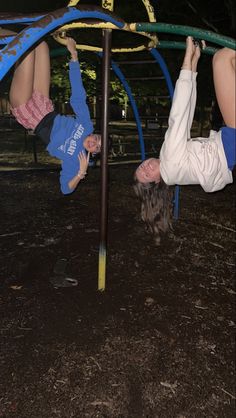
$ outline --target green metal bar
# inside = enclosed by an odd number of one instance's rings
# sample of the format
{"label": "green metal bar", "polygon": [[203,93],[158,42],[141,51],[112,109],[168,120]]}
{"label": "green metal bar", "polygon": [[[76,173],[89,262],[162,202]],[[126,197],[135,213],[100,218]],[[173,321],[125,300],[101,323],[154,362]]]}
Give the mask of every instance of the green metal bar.
{"label": "green metal bar", "polygon": [[60,56],[64,56],[64,55],[68,54],[68,51],[66,47],[62,46],[63,47],[55,48],[50,50],[50,55],[52,58]]}
{"label": "green metal bar", "polygon": [[175,34],[188,36],[191,36],[215,43],[219,45],[227,47],[236,50],[236,40],[232,38],[207,30],[202,29],[195,27],[163,23],[147,23],[136,23],[136,32],[154,32]]}
{"label": "green metal bar", "polygon": [[[169,41],[159,41],[157,45],[157,49],[181,49],[185,50],[186,48],[186,44],[185,42]],[[206,47],[202,52],[209,55],[214,55],[218,49],[219,48],[210,47]]]}

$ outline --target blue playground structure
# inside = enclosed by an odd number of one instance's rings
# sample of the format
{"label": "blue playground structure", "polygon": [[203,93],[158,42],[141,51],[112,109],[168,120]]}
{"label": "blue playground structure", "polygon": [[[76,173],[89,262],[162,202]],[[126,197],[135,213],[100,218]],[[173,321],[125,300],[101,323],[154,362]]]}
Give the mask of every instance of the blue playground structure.
{"label": "blue playground structure", "polygon": [[[71,1],[72,6],[65,7],[44,15],[40,14],[26,15],[15,15],[10,18],[8,13],[5,19],[2,13],[0,20],[0,26],[20,24],[25,26],[23,30],[15,36],[9,36],[0,38],[0,44],[4,46],[0,51],[0,82],[20,57],[32,47],[37,42],[51,33],[55,40],[63,44],[63,38],[60,39],[60,33],[64,31],[70,30],[70,25],[75,22],[82,27],[98,27],[108,32],[114,30],[122,30],[141,34],[149,40],[141,48],[149,51],[161,69],[165,79],[170,99],[173,97],[173,84],[166,63],[157,48],[164,48],[183,49],[186,45],[182,42],[159,41],[156,36],[150,34],[157,32],[162,32],[183,35],[192,35],[202,39],[205,39],[218,45],[227,46],[235,50],[235,42],[233,39],[216,34],[212,32],[184,26],[156,23],[153,17],[151,23],[139,23],[127,24],[120,18],[110,11],[104,8],[91,6],[80,6],[74,5],[75,2]],[[133,112],[138,132],[140,146],[141,160],[145,160],[145,146],[141,122],[137,106],[130,87],[123,73],[115,61],[111,61],[112,68],[124,87],[129,99]],[[98,290],[105,290],[105,256],[102,254],[101,261],[102,266],[99,270],[102,277],[99,280]],[[175,187],[174,207],[174,216],[177,220],[179,209],[179,185]],[[90,50],[94,51],[103,59],[111,51],[107,51],[90,47]],[[203,53],[212,55],[217,49],[212,47],[207,47]],[[106,245],[106,238],[103,235],[102,242],[103,252]],[[104,127],[108,126],[108,119],[106,111],[105,114]],[[86,46],[77,45],[78,49],[89,50]],[[106,210],[102,219],[102,223],[106,224]],[[122,48],[115,50],[110,49],[113,53],[123,51]],[[106,162],[106,158],[102,158],[102,162]],[[108,186],[103,183],[103,188]],[[106,235],[106,231],[102,234]]]}

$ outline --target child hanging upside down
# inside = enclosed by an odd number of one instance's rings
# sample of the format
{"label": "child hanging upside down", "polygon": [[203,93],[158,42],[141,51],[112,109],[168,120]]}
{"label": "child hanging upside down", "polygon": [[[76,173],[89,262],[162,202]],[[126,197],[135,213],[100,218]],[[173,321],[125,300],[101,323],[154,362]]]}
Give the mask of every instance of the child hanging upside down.
{"label": "child hanging upside down", "polygon": [[[135,191],[141,201],[142,207],[142,218],[148,225],[155,237],[157,244],[160,240],[159,231],[167,232],[171,225],[171,194],[167,185],[175,185],[200,184],[206,192],[214,192],[222,189],[228,184],[233,182],[232,171],[236,161],[236,126],[235,103],[236,96],[235,83],[236,74],[235,63],[236,53],[233,49],[223,48],[216,52],[213,58],[213,74],[216,97],[226,126],[222,127],[220,131],[211,131],[208,138],[190,138],[190,130],[192,125],[196,103],[196,90],[197,64],[201,54],[200,45],[189,36],[186,41],[186,51],[179,77],[176,83],[173,100],[168,122],[168,128],[166,132],[164,142],[161,148],[159,159],[151,158],[142,162],[135,172]],[[203,48],[205,45],[202,40]]]}
{"label": "child hanging upside down", "polygon": [[80,181],[85,177],[88,165],[90,153],[99,153],[101,148],[101,136],[97,134],[93,134],[93,126],[91,121],[88,107],[86,101],[86,93],[83,86],[75,41],[68,37],[67,40],[67,48],[71,55],[71,59],[69,63],[69,75],[71,87],[71,92],[70,103],[76,116],[65,116],[58,114],[54,111],[54,107],[49,97],[50,81],[50,63],[49,50],[47,44],[43,41],[17,63],[10,89],[10,99],[11,111],[19,123],[27,129],[32,129],[43,141],[47,145],[47,149],[50,155],[54,156],[62,161],[62,168],[60,174],[61,193],[67,194],[72,193],[75,189]]}

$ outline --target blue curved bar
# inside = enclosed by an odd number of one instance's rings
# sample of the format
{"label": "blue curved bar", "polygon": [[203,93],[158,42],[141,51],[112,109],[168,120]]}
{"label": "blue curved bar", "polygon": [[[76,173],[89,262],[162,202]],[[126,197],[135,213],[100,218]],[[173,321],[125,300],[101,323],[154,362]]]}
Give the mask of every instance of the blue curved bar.
{"label": "blue curved bar", "polygon": [[107,22],[111,22],[119,28],[123,28],[124,22],[116,19],[111,15],[97,10],[93,11],[89,10],[80,10],[74,7],[66,7],[44,16],[36,22],[33,23],[21,32],[9,43],[0,51],[0,81],[15,63],[32,45],[50,32],[54,31],[59,27],[67,23],[86,18],[92,18],[101,20]]}
{"label": "blue curved bar", "polygon": [[12,18],[2,19],[0,19],[0,24],[30,24],[39,20],[45,16],[46,15],[41,15],[39,14],[35,16],[31,15],[33,16],[19,16],[21,15]]}
{"label": "blue curved bar", "polygon": [[159,65],[162,71],[166,81],[170,97],[173,98],[174,90],[172,81],[166,64],[163,58],[159,52],[154,48],[153,47],[150,51],[150,52],[153,56]]}
{"label": "blue curved bar", "polygon": [[[162,71],[165,78],[169,93],[171,100],[173,99],[174,89],[172,81],[166,64],[163,58],[159,52],[155,49],[154,48],[150,50],[150,52],[158,63]],[[176,187],[175,185],[174,202],[173,200],[174,206],[174,218],[178,220],[179,214],[179,199],[180,187],[177,185]]]}
{"label": "blue curved bar", "polygon": [[0,45],[5,45],[13,41],[14,38],[15,40],[15,36],[8,36],[10,37],[1,38],[0,41]]}
{"label": "blue curved bar", "polygon": [[142,128],[141,122],[136,102],[132,94],[132,92],[129,85],[124,76],[124,75],[120,69],[114,61],[111,61],[112,67],[113,70],[121,82],[124,87],[127,94],[129,98],[130,102],[136,122],[139,138],[140,148],[142,161],[143,160],[145,159],[145,147]]}
{"label": "blue curved bar", "polygon": [[[145,147],[142,128],[141,121],[139,115],[137,106],[131,90],[123,73],[114,60],[111,60],[111,62],[112,68],[116,75],[119,79],[124,87],[130,101],[133,112],[136,122],[139,138],[140,148],[142,161],[143,160],[145,159]],[[98,56],[102,57],[102,53],[101,52],[97,52]]]}

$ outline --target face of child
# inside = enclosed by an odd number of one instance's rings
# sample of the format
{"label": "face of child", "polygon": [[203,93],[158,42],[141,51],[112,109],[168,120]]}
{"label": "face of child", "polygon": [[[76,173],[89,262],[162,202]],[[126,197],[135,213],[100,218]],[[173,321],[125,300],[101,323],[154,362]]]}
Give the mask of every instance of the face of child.
{"label": "face of child", "polygon": [[137,169],[135,175],[136,173],[136,179],[141,183],[145,183],[154,182],[158,183],[160,180],[160,160],[155,158],[149,158],[141,163]]}
{"label": "face of child", "polygon": [[83,144],[85,149],[92,154],[95,154],[100,152],[101,150],[101,136],[97,134],[92,134],[88,136],[85,139]]}

